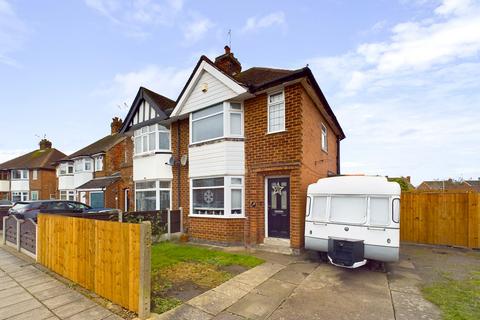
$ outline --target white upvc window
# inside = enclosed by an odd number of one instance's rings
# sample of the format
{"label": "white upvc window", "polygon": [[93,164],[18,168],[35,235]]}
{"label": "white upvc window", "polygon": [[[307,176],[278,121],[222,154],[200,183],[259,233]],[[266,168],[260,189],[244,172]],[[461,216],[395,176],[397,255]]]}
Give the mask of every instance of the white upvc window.
{"label": "white upvc window", "polygon": [[76,159],[74,162],[75,168],[75,172],[92,172],[93,170],[93,159],[85,157],[85,158]]}
{"label": "white upvc window", "polygon": [[27,170],[12,170],[11,174],[12,180],[28,180],[29,178],[29,171]]}
{"label": "white upvc window", "polygon": [[76,195],[76,194],[75,190],[61,190],[60,193],[60,200],[64,200],[75,201]]}
{"label": "white upvc window", "polygon": [[285,108],[284,91],[280,92],[273,93],[268,95],[268,133],[280,132],[285,130]]}
{"label": "white upvc window", "polygon": [[152,180],[148,181],[135,182],[135,211],[148,211],[161,210],[171,208],[171,181],[157,180]]}
{"label": "white upvc window", "polygon": [[71,162],[67,163],[61,163],[59,166],[59,175],[69,175],[73,174],[74,170],[74,164]]}
{"label": "white upvc window", "polygon": [[37,191],[31,191],[31,198],[29,198],[33,201],[35,201],[39,199],[39,192]]}
{"label": "white upvc window", "polygon": [[82,172],[83,170],[83,159],[79,159],[75,160],[74,165],[75,163],[75,172]]}
{"label": "white upvc window", "polygon": [[244,216],[244,196],[243,177],[233,177],[227,176],[225,177],[214,177],[194,179],[191,180],[191,209],[190,214],[193,216],[231,218],[238,218]]}
{"label": "white upvc window", "polygon": [[21,191],[19,192],[12,192],[12,202],[27,201],[29,200],[29,192],[27,191]]}
{"label": "white upvc window", "polygon": [[95,171],[102,171],[103,169],[103,156],[101,155],[99,156],[94,157],[95,169]]}
{"label": "white upvc window", "polygon": [[226,137],[234,137],[239,138],[243,137],[243,103],[226,101],[191,113],[190,120],[190,143],[200,143]]}
{"label": "white upvc window", "polygon": [[32,180],[37,180],[38,178],[38,171],[37,169],[33,169],[32,172]]}
{"label": "white upvc window", "polygon": [[92,172],[92,159],[85,158],[84,161],[84,171],[90,172],[91,170]]}
{"label": "white upvc window", "polygon": [[321,127],[321,142],[322,150],[327,151],[328,151],[328,135],[327,128],[322,122]]}
{"label": "white upvc window", "polygon": [[152,125],[143,127],[134,131],[134,151],[135,155],[137,155],[159,151],[160,152],[171,152],[170,133],[170,129],[166,126],[158,124],[154,124]]}

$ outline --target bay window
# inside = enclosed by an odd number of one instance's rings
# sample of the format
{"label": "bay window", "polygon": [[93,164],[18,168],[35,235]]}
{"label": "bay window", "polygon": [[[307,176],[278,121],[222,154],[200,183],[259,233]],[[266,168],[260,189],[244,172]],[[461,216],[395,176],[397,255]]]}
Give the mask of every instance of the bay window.
{"label": "bay window", "polygon": [[27,180],[29,179],[28,170],[12,170],[11,174],[12,178],[12,180]]}
{"label": "bay window", "polygon": [[161,210],[170,208],[171,190],[171,181],[166,181],[154,180],[152,181],[147,181],[137,182],[135,186],[136,211],[148,211]]}
{"label": "bay window", "polygon": [[283,131],[285,130],[285,109],[284,92],[277,92],[279,93],[270,94],[268,97],[268,133],[273,133]]}
{"label": "bay window", "polygon": [[243,111],[242,104],[237,102],[223,102],[191,113],[191,143],[196,143],[226,137],[243,137]]}
{"label": "bay window", "polygon": [[60,200],[64,200],[75,201],[75,190],[61,190],[60,193]]}
{"label": "bay window", "polygon": [[73,174],[74,169],[73,164],[74,163],[61,163],[59,166],[59,175],[67,175]]}
{"label": "bay window", "polygon": [[244,208],[243,203],[244,192],[243,185],[243,178],[239,177],[211,177],[213,178],[192,179],[191,184],[192,205],[191,214],[197,216],[226,217],[242,217]]}
{"label": "bay window", "polygon": [[28,201],[29,192],[27,191],[21,191],[19,192],[12,192],[12,202],[27,201]]}
{"label": "bay window", "polygon": [[146,126],[134,131],[134,152],[136,155],[150,152],[161,151],[170,151],[170,131],[168,127],[158,124],[153,124],[155,125]]}

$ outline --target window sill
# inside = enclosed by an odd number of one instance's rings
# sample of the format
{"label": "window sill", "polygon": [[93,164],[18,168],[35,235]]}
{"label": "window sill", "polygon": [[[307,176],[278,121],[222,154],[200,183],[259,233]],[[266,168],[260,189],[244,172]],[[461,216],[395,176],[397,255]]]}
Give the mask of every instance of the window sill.
{"label": "window sill", "polygon": [[154,151],[147,152],[136,154],[134,154],[133,157],[134,159],[137,158],[147,157],[152,156],[156,154],[172,154],[172,151],[170,150],[156,150]]}
{"label": "window sill", "polygon": [[281,133],[287,132],[287,130],[285,129],[282,130],[270,132],[268,132],[264,135],[271,135]]}
{"label": "window sill", "polygon": [[328,150],[321,148],[322,152],[326,153],[327,154],[328,154]]}
{"label": "window sill", "polygon": [[189,214],[188,217],[191,218],[198,218],[221,219],[244,219],[245,217],[242,213],[242,215],[235,216],[229,215],[225,216],[215,215],[203,215],[193,214]]}
{"label": "window sill", "polygon": [[227,141],[233,141],[242,142],[244,141],[244,137],[242,136],[234,136],[230,137],[223,137],[212,139],[197,142],[193,142],[189,144],[189,147],[196,147],[204,145],[222,142]]}

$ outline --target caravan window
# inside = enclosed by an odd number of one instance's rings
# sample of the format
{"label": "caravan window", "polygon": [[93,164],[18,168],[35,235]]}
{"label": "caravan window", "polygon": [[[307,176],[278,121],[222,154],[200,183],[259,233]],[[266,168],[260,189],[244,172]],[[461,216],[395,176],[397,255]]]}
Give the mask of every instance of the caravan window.
{"label": "caravan window", "polygon": [[315,221],[326,221],[327,219],[327,197],[325,196],[319,197],[321,196],[318,196],[313,198],[313,203],[311,211],[312,213],[312,220]]}
{"label": "caravan window", "polygon": [[337,222],[353,224],[361,224],[365,223],[366,213],[366,197],[339,196],[333,196],[331,198],[330,221]]}
{"label": "caravan window", "polygon": [[389,224],[390,213],[389,210],[389,198],[383,197],[370,197],[370,225],[380,225],[384,226]]}

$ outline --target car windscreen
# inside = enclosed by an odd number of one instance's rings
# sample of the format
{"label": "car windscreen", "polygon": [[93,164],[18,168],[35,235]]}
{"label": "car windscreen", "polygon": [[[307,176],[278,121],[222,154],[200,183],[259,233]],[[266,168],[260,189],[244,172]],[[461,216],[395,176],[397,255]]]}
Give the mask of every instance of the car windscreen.
{"label": "car windscreen", "polygon": [[366,222],[367,197],[341,196],[331,196],[330,221],[335,222],[350,224],[362,224]]}

